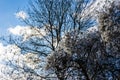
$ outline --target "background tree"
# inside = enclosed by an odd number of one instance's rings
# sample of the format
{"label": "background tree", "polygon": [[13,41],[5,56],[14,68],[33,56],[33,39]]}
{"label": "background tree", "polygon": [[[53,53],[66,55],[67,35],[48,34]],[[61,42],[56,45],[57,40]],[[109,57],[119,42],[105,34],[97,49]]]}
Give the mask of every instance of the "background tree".
{"label": "background tree", "polygon": [[[44,29],[47,34],[44,36],[42,32],[39,31],[39,34],[43,36],[39,41],[42,43],[37,47],[43,46],[41,47],[47,48],[45,49],[49,51],[43,51],[47,54],[51,51],[55,51],[55,50],[59,43],[62,38],[62,36],[64,36],[66,32],[71,31],[77,29],[78,31],[86,27],[90,27],[94,25],[95,23],[94,19],[92,19],[92,16],[87,12],[86,14],[86,9],[92,5],[95,1],[89,0],[86,1],[86,0],[54,0],[36,0],[35,2],[31,2],[28,11],[29,18],[24,20],[23,21],[28,25],[30,25],[33,29],[33,27],[37,27],[39,29]],[[39,44],[35,42],[37,41],[32,41],[32,44]],[[41,52],[43,52],[42,50]]]}

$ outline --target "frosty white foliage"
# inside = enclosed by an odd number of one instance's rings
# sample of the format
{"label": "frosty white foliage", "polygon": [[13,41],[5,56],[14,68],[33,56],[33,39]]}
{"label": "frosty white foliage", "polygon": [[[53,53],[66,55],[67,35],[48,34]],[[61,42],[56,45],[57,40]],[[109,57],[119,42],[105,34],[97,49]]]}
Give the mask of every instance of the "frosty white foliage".
{"label": "frosty white foliage", "polygon": [[22,63],[21,62],[23,58],[23,55],[20,54],[20,49],[16,47],[18,46],[13,45],[9,45],[5,47],[6,46],[3,46],[2,42],[0,45],[0,50],[1,48],[0,53],[0,75],[1,77],[0,78],[3,80],[7,80],[8,79],[12,80],[9,75],[10,74],[11,74],[13,70],[12,65],[9,64],[19,65],[17,64],[21,65]]}
{"label": "frosty white foliage", "polygon": [[87,29],[88,32],[93,32],[98,31],[98,27],[94,26]]}
{"label": "frosty white foliage", "polygon": [[16,18],[19,18],[25,20],[27,17],[28,19],[28,14],[23,11],[18,11],[20,12],[15,13]]}
{"label": "frosty white foliage", "polygon": [[[64,42],[65,41],[67,36],[66,35],[70,33],[71,34],[71,38],[75,36],[73,35],[78,35],[79,39],[86,38],[89,33],[93,33],[97,31],[98,31],[98,27],[96,26],[92,26],[94,27],[91,27],[86,30],[80,30],[78,33],[77,30],[75,31],[68,32],[67,34],[62,36],[62,41],[61,42]],[[64,45],[62,43],[60,44]]]}
{"label": "frosty white foliage", "polygon": [[114,4],[117,6],[120,6],[120,0],[115,0]]}
{"label": "frosty white foliage", "polygon": [[109,2],[110,3],[111,3],[115,0],[97,0],[95,4],[92,6],[97,7],[98,10],[103,9],[103,8],[105,5],[110,6]]}
{"label": "frosty white foliage", "polygon": [[42,38],[42,37],[47,35],[47,33],[44,28],[39,29],[35,27],[34,28],[29,26],[23,26],[17,25],[17,26],[13,28],[9,28],[8,31],[13,34],[15,35],[22,36],[23,37],[23,41],[24,41],[34,36],[41,38]]}
{"label": "frosty white foliage", "polygon": [[[14,56],[14,59],[18,60],[17,56],[15,58],[14,55],[21,55],[20,54],[20,50],[17,46],[13,45],[9,45],[5,47],[1,44],[3,43],[1,43],[0,48],[1,49],[0,52],[0,58],[1,56],[0,61],[1,59],[6,60],[4,59],[12,60]],[[6,56],[5,57],[5,55],[6,55]]]}
{"label": "frosty white foliage", "polygon": [[[26,80],[27,78],[28,76],[29,78],[29,73],[27,73],[23,70],[26,68],[27,70],[27,68],[35,71],[36,74],[44,76],[46,73],[43,67],[45,66],[45,58],[43,57],[39,57],[38,55],[30,53],[26,54],[21,54],[20,50],[21,51],[16,45],[12,45],[4,46],[1,42],[0,44],[0,80],[15,80],[15,78],[19,78],[16,80]],[[39,79],[37,79],[37,77],[34,78],[37,80],[40,80],[40,78],[38,75]]]}
{"label": "frosty white foliage", "polygon": [[96,18],[96,12],[103,10],[104,7],[106,6],[110,6],[109,2],[110,3],[111,3],[115,0],[95,0],[93,4],[85,10],[85,13],[88,14],[88,12],[92,14],[89,14],[93,16]]}

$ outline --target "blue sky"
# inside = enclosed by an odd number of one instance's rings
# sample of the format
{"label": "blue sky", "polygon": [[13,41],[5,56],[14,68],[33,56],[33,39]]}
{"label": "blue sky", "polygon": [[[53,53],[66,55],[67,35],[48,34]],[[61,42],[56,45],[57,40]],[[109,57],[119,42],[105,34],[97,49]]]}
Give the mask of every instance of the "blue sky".
{"label": "blue sky", "polygon": [[15,13],[18,11],[23,9],[27,7],[28,3],[29,0],[0,0],[0,34],[1,34],[5,33],[8,28],[10,27],[14,27],[14,26],[22,24],[15,16]]}

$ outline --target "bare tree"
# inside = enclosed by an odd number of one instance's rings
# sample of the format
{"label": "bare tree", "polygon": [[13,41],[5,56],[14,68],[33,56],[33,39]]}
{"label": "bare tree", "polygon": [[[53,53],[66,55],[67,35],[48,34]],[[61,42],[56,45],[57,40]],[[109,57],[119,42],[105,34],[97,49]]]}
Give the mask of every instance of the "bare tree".
{"label": "bare tree", "polygon": [[[91,6],[94,2],[95,1],[77,0],[45,0],[36,0],[35,2],[31,2],[28,11],[29,18],[24,20],[25,23],[30,26],[40,28],[38,29],[44,28],[47,33],[47,35],[42,37],[41,42],[44,43],[40,45],[45,45],[43,46],[47,48],[46,49],[51,51],[55,51],[55,50],[59,43],[62,38],[62,36],[64,36],[66,32],[74,30],[78,28],[78,30],[80,30],[85,27],[89,27],[95,23],[95,21],[92,22],[92,17],[90,15],[86,14],[86,9]],[[42,32],[39,31],[41,35],[42,35]],[[35,41],[33,45],[36,44]]]}
{"label": "bare tree", "polygon": [[97,1],[95,0],[75,0],[77,1],[73,0],[72,1],[72,5],[71,9],[69,13],[70,19],[71,17],[71,22],[70,22],[72,26],[73,29],[76,29],[81,30],[81,29],[86,27],[86,28],[94,26],[96,21],[94,21],[96,20],[91,17],[93,17],[91,11],[94,12],[92,10],[95,8],[93,7],[94,8],[90,10],[88,9],[94,5],[93,4]]}

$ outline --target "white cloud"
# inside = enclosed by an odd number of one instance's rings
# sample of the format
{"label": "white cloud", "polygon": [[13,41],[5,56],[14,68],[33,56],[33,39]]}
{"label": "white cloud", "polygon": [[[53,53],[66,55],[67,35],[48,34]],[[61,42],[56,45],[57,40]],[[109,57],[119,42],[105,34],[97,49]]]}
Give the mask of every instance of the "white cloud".
{"label": "white cloud", "polygon": [[24,41],[30,38],[31,37],[35,36],[41,38],[42,38],[42,37],[47,35],[47,33],[44,28],[39,29],[35,27],[26,26],[22,26],[18,25],[16,27],[12,28],[12,27],[8,29],[9,32],[15,35],[21,36],[25,39],[22,40]]}
{"label": "white cloud", "polygon": [[28,18],[28,14],[23,11],[18,11],[20,12],[15,13],[16,18],[20,18],[26,20],[24,19]]}
{"label": "white cloud", "polygon": [[24,34],[20,31],[23,30],[23,27],[18,25],[16,27],[12,28],[12,27],[8,29],[9,32],[15,35],[21,35]]}

